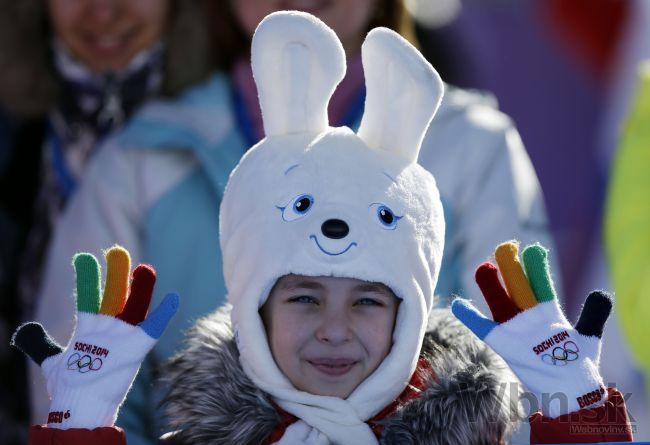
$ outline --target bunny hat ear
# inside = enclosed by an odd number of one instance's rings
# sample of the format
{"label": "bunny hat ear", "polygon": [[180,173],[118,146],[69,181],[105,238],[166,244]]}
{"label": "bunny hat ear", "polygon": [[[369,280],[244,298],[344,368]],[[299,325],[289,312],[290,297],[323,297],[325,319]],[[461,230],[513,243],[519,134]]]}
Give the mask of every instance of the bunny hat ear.
{"label": "bunny hat ear", "polygon": [[311,15],[295,11],[285,11],[269,14],[258,26],[253,37],[252,46],[252,69],[258,92],[266,136],[274,136],[295,133],[318,133],[328,128],[327,105],[334,90],[345,74],[346,68],[344,50],[335,33],[321,21]]}
{"label": "bunny hat ear", "polygon": [[411,161],[416,162],[423,137],[442,99],[443,85],[440,76],[418,51],[407,41],[396,33],[386,28],[375,28],[367,36],[362,46],[362,60],[367,89],[364,114],[357,135],[373,148],[391,151]]}

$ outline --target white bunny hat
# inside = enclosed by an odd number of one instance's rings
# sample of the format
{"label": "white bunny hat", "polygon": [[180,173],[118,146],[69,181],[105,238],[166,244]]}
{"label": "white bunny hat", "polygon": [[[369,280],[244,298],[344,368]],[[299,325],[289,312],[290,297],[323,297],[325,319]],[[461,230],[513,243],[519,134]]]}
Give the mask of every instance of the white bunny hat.
{"label": "white bunny hat", "polygon": [[[258,26],[252,43],[252,67],[259,94],[266,138],[249,150],[231,175],[221,205],[220,230],[226,285],[233,308],[232,317],[243,369],[258,387],[271,394],[279,405],[337,443],[377,443],[365,422],[402,393],[415,369],[441,263],[444,235],[443,211],[433,176],[416,163],[423,135],[439,105],[444,87],[437,73],[413,46],[390,29],[372,29],[361,48],[367,91],[364,116],[357,134],[347,127],[333,128],[328,125],[327,104],[346,70],[344,50],[334,32],[314,16],[298,12],[277,12],[266,17]],[[295,389],[274,362],[259,312],[276,280],[289,273],[311,276],[337,276],[384,283],[401,299],[393,336],[393,346],[384,361],[346,400],[309,394]]]}

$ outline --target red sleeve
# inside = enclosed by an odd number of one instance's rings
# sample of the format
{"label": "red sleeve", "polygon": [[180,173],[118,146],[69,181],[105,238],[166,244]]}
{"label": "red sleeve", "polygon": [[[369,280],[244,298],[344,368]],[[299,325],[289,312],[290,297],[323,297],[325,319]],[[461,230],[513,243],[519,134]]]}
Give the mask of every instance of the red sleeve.
{"label": "red sleeve", "polygon": [[124,431],[118,427],[104,427],[92,429],[78,429],[74,428],[65,430],[53,428],[49,428],[44,425],[35,425],[30,428],[28,445],[84,445],[88,444],[99,445],[126,445],[126,441]]}
{"label": "red sleeve", "polygon": [[530,444],[573,443],[616,442],[629,442],[633,441],[632,428],[628,417],[624,399],[620,392],[613,388],[608,388],[608,401],[602,406],[592,409],[584,409],[555,418],[544,417],[540,411],[529,417],[531,429],[530,438]]}

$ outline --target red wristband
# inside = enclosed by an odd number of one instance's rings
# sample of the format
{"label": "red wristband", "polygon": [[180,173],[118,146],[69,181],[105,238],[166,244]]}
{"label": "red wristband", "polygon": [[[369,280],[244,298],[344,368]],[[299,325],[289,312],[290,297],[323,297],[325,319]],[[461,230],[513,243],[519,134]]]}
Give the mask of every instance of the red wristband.
{"label": "red wristband", "polygon": [[75,428],[63,430],[64,429],[49,428],[45,425],[35,425],[30,428],[28,443],[30,445],[84,445],[88,444],[99,445],[126,445],[126,441],[124,431],[118,427],[103,427],[92,429]]}
{"label": "red wristband", "polygon": [[633,440],[632,427],[629,420],[623,397],[619,391],[613,388],[607,388],[609,397],[605,405],[592,409],[583,409],[554,418],[544,417],[541,412],[534,413],[529,419],[531,429],[530,438],[531,444],[572,443],[613,442],[629,442]]}

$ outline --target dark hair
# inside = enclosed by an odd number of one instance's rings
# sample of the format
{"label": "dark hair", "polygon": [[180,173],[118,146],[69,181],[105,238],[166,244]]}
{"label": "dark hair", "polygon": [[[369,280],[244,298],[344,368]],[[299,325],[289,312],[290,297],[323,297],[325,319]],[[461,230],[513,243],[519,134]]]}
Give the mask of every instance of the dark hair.
{"label": "dark hair", "polygon": [[[232,2],[237,0],[220,0],[206,3],[207,12],[211,17],[210,21],[213,25],[210,29],[215,46],[218,50],[216,63],[218,67],[225,70],[229,69],[236,60],[249,54],[250,50],[250,38],[238,24],[238,20],[232,7]],[[413,25],[403,4],[402,0],[378,0],[375,12],[369,23],[368,30],[377,27],[386,27],[398,32],[415,44],[415,35]]]}
{"label": "dark hair", "polygon": [[[0,0],[0,104],[10,112],[27,116],[37,116],[46,113],[57,100],[59,89],[49,49],[51,32],[45,0]],[[214,46],[211,40],[209,17],[205,12],[207,4],[213,3],[213,0],[175,0],[171,2],[165,37],[167,48],[164,65],[163,78],[163,94],[172,95],[206,78],[215,67],[216,59]]]}

